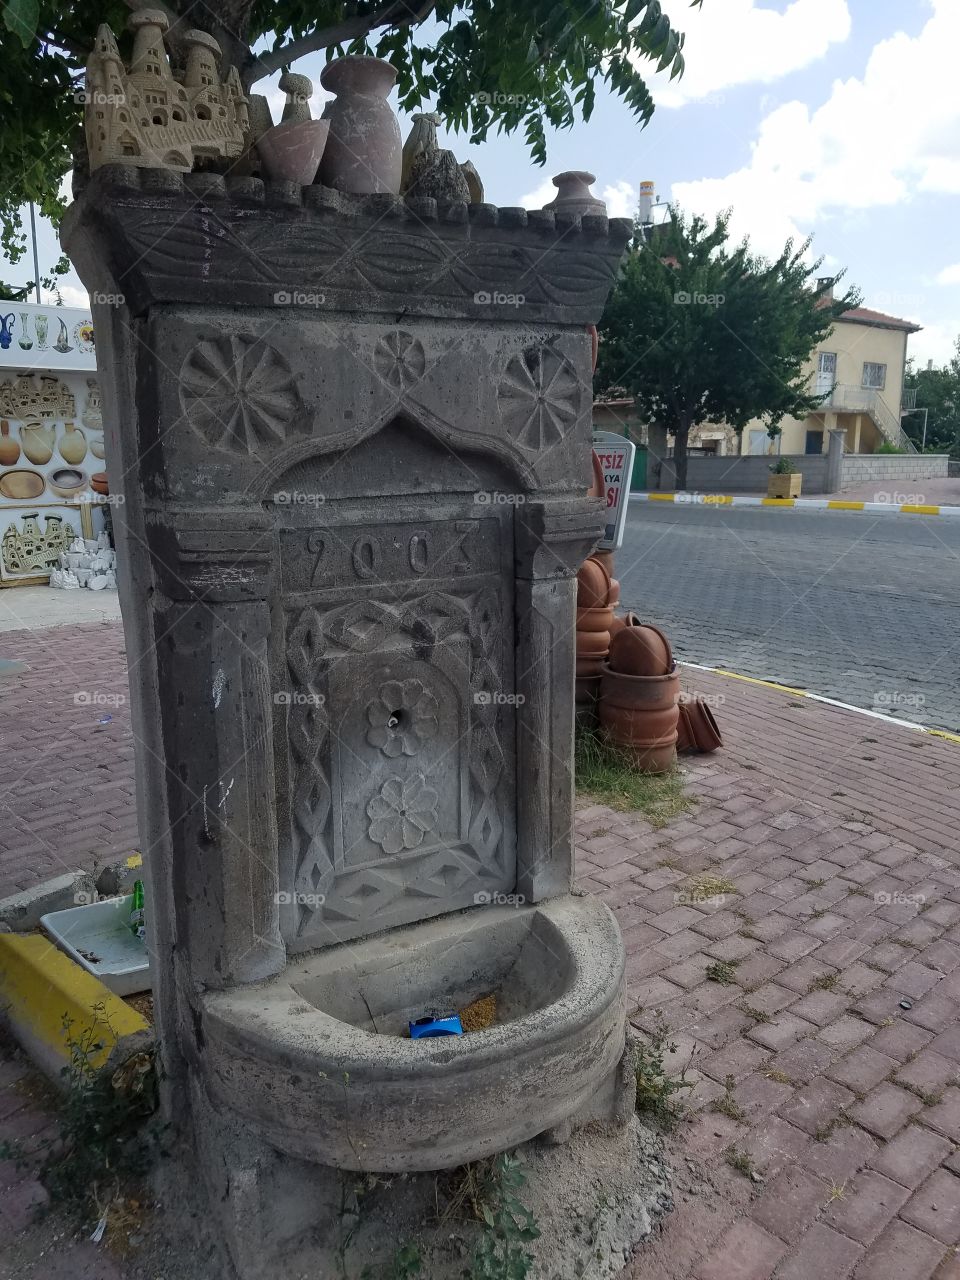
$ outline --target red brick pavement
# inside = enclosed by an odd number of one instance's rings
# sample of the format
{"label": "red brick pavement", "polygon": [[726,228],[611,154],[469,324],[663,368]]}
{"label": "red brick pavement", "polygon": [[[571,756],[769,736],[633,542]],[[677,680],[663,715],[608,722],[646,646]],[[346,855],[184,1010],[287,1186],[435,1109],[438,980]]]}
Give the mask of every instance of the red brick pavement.
{"label": "red brick pavement", "polygon": [[[580,884],[606,899],[620,920],[628,952],[628,990],[635,1027],[648,1035],[662,1015],[677,1045],[669,1063],[695,1083],[686,1119],[667,1140],[676,1178],[677,1208],[625,1273],[632,1280],[843,1280],[960,1280],[956,1250],[960,1233],[960,746],[826,706],[699,671],[685,682],[724,700],[716,710],[727,740],[723,752],[685,763],[696,808],[659,831],[639,816],[590,805],[577,814]],[[0,636],[0,657],[24,657],[30,671],[0,679],[5,775],[0,798],[9,817],[0,847],[3,884],[20,884],[135,847],[131,741],[125,704],[75,706],[75,691],[125,694],[121,628],[110,625]],[[0,1139],[33,1134],[50,1119],[27,1104],[4,1110],[11,1083],[0,1094]],[[8,1237],[44,1196],[28,1169],[0,1222]],[[29,1271],[38,1280],[52,1280],[81,1245]],[[729,880],[722,893],[697,893],[697,876]],[[11,1166],[0,1164],[0,1180],[13,1178]]]}
{"label": "red brick pavement", "polygon": [[25,671],[0,675],[0,897],[70,870],[110,861],[138,849],[126,664],[122,630],[119,622],[41,630],[0,633],[0,658],[24,661]]}

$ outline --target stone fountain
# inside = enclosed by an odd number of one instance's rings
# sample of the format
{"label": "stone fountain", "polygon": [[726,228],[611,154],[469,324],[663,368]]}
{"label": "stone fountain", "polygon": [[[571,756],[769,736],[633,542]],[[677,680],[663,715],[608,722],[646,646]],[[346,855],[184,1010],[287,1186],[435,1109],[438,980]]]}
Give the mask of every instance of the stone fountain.
{"label": "stone fountain", "polygon": [[[192,1134],[218,1221],[240,1275],[264,1275],[263,1262],[314,1225],[333,1170],[414,1171],[448,1168],[541,1136],[559,1142],[590,1121],[622,1126],[632,1111],[633,1081],[625,1050],[624,953],[618,927],[604,903],[572,892],[572,773],[575,573],[601,534],[600,501],[585,496],[591,481],[591,338],[631,229],[627,220],[373,194],[143,166],[99,166],[65,218],[63,242],[93,297],[111,490],[125,499],[114,511],[137,747],[141,837],[148,865],[155,992],[169,1112]],[[496,1025],[462,1037],[414,1041],[403,1034],[409,1019],[496,993]]]}

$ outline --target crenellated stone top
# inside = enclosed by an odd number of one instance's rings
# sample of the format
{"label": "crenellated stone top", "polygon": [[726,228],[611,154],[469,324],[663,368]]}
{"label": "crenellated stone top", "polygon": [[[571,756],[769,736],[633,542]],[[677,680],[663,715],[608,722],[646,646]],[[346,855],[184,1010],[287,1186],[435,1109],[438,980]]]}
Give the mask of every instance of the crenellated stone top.
{"label": "crenellated stone top", "polygon": [[279,305],[316,309],[461,319],[583,325],[598,322],[632,229],[628,219],[394,196],[345,194],[330,188],[201,173],[190,174],[106,164],[91,176],[63,221],[62,242],[94,289],[123,294],[135,315],[163,302],[258,308]]}

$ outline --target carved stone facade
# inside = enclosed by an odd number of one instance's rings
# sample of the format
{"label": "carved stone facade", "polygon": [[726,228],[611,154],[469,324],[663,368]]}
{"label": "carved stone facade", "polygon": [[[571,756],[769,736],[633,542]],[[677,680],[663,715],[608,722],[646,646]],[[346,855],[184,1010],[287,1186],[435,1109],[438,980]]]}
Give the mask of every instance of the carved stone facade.
{"label": "carved stone facade", "polygon": [[[231,1115],[250,1123],[249,1171],[268,1167],[262,1151],[349,1168],[434,1168],[502,1149],[581,1113],[609,1117],[624,1041],[622,943],[607,908],[572,896],[572,757],[575,573],[602,531],[600,502],[590,497],[591,337],[630,231],[627,224],[420,200],[346,197],[328,190],[104,166],[65,217],[64,243],[93,294],[124,294],[124,307],[95,307],[111,487],[127,499],[115,509],[133,686],[144,846],[149,847],[158,1009],[170,1092],[212,1143],[230,1142]],[[543,955],[543,1008],[496,1029],[487,1052],[444,1070],[429,1048],[408,1061],[409,1040],[393,1043],[322,1005],[319,969],[352,964],[353,948],[443,937],[444,921],[506,980],[512,951]],[[436,1088],[437,1116],[461,1110],[461,1071],[483,1084],[466,1122],[432,1151],[397,1127],[409,1089]],[[349,1068],[367,1138],[361,1165],[332,1094],[356,1049],[361,1057]],[[237,1180],[213,1202],[230,1206],[238,1239],[245,1216]],[[516,1057],[515,1090],[493,1123],[489,1109]],[[481,300],[501,290],[526,296],[523,308]],[[569,1045],[552,1017],[569,1019]],[[504,896],[523,909],[487,907]]]}

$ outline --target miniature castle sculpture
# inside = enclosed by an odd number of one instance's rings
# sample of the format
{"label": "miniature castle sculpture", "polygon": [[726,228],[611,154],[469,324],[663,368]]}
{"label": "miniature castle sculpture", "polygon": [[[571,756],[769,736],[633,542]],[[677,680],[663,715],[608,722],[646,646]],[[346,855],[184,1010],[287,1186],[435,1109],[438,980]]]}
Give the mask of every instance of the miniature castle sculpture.
{"label": "miniature castle sculpture", "polygon": [[127,25],[134,31],[134,46],[129,71],[124,67],[113,32],[105,25],[99,26],[95,47],[87,62],[86,77],[85,131],[91,172],[107,162],[190,172],[198,160],[236,159],[243,152],[248,124],[248,106],[236,68],[231,67],[224,81],[219,80],[218,61],[221,51],[216,39],[204,32],[190,29],[181,39],[188,51],[181,80],[172,73],[162,37],[170,24],[165,13],[147,8],[132,14]]}
{"label": "miniature castle sculpture", "polygon": [[0,383],[0,416],[16,419],[31,417],[50,418],[73,418],[76,412],[75,396],[64,383],[52,376],[41,376],[39,388],[31,375],[22,375],[13,380],[7,379]]}

